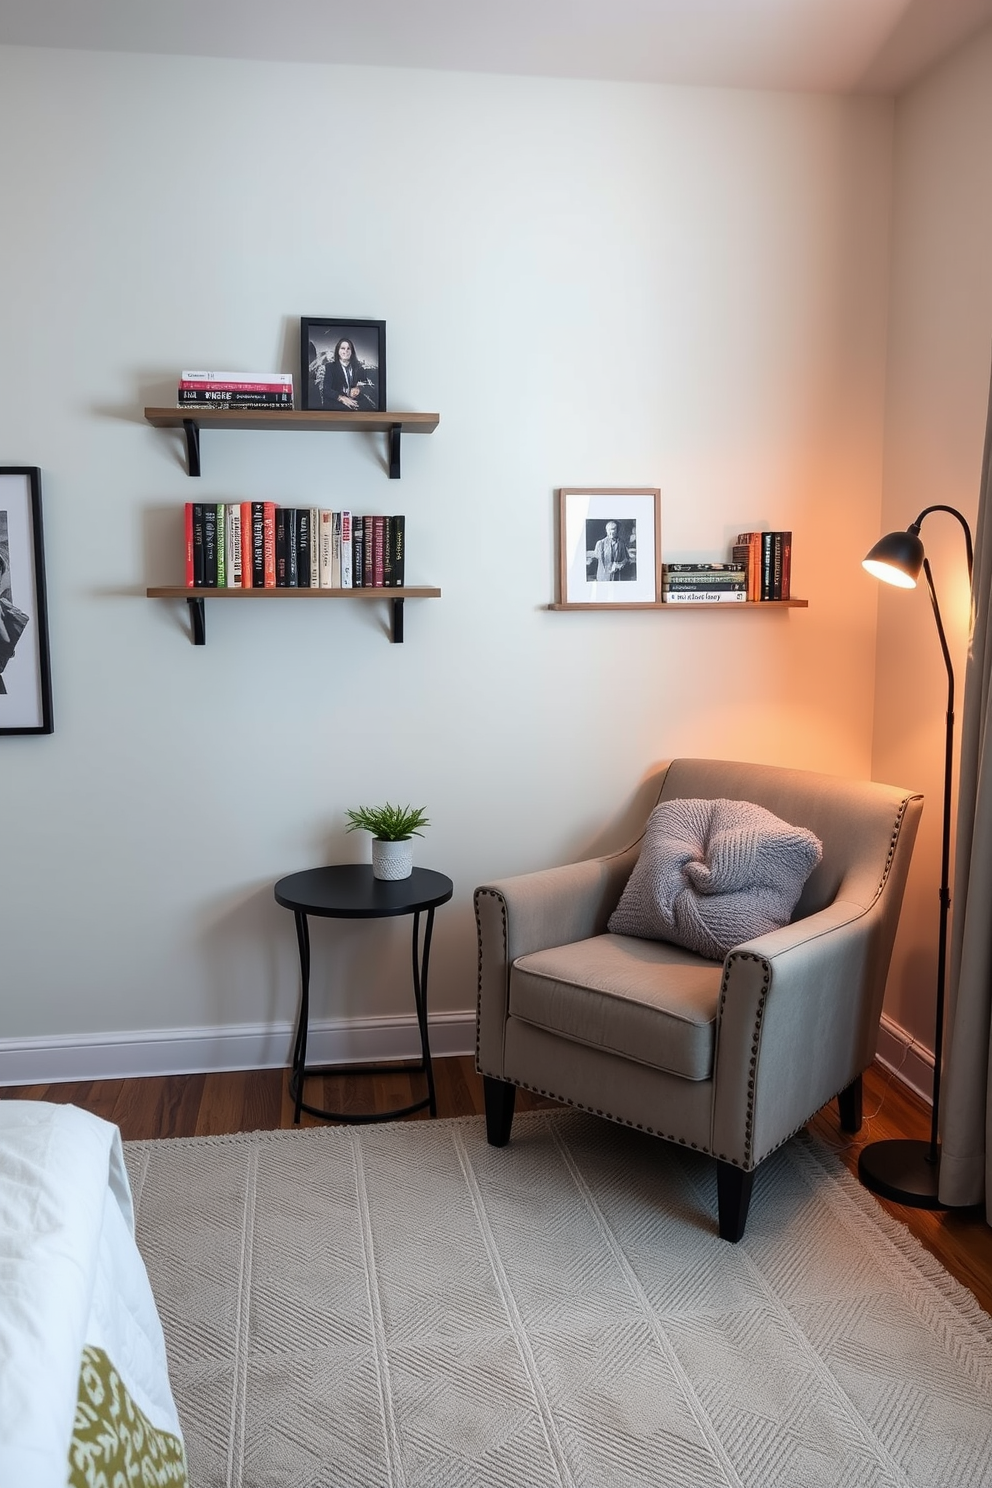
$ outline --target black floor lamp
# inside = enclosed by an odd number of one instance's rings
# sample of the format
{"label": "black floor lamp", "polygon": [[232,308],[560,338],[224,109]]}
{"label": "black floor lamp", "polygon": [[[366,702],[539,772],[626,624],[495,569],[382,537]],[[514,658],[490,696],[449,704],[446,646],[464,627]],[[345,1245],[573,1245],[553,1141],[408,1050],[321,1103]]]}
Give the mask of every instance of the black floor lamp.
{"label": "black floor lamp", "polygon": [[930,1141],[899,1139],[869,1143],[860,1152],[858,1170],[861,1183],[886,1199],[908,1206],[933,1209],[942,1208],[938,1195],[940,1149],[938,1140],[939,1104],[943,1036],[948,912],[950,907],[950,821],[954,711],[954,674],[930,568],[919,533],[923,520],[934,511],[948,512],[959,520],[964,532],[970,581],[973,573],[973,549],[970,529],[964,516],[952,506],[928,506],[905,532],[892,532],[878,541],[863,561],[863,567],[879,579],[905,589],[915,587],[921,568],[925,574],[948,680],[944,767],[940,899],[935,1021],[933,1094]]}

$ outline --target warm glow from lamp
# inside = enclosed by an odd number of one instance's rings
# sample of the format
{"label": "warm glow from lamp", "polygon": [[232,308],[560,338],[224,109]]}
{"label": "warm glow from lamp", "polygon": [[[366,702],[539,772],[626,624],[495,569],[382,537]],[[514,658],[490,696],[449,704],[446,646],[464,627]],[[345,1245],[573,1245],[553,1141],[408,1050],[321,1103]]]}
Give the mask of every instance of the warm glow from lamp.
{"label": "warm glow from lamp", "polygon": [[862,567],[877,579],[897,587],[908,588],[916,588],[916,579],[910,575],[886,562],[869,558],[863,560]]}

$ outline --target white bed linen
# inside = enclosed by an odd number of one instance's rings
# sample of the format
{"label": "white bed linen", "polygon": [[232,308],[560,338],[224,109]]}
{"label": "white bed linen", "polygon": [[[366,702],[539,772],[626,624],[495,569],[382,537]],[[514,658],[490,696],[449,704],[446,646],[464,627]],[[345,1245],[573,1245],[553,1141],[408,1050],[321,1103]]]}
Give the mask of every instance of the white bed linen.
{"label": "white bed linen", "polygon": [[182,1438],[169,1383],[164,1338],[145,1269],[134,1240],[132,1200],[117,1127],[71,1105],[0,1100],[0,1485],[4,1488],[65,1488],[83,1348],[86,1343],[105,1350],[131,1396],[156,1428]]}

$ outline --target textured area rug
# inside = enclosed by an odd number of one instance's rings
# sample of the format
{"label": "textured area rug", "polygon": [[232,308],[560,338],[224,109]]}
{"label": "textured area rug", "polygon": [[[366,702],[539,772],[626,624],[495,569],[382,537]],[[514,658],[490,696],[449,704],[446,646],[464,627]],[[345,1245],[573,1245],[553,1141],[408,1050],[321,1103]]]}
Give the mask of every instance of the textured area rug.
{"label": "textured area rug", "polygon": [[690,1151],[570,1110],[519,1115],[507,1149],[488,1148],[481,1118],[126,1144],[142,1248],[163,1321],[194,1488],[557,1488],[718,1488],[916,1488],[975,1488],[992,1483],[992,1324],[971,1298],[854,1180],[835,1156],[802,1134],[768,1160],[757,1176],[746,1238],[735,1247],[716,1238],[713,1164]]}

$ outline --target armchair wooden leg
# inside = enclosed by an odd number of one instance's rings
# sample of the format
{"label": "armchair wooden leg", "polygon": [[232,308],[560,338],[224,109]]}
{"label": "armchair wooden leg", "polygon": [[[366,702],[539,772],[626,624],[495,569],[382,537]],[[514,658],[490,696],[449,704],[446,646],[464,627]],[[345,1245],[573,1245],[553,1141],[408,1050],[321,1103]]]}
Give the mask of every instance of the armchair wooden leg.
{"label": "armchair wooden leg", "polygon": [[863,1112],[863,1076],[859,1074],[851,1084],[839,1093],[837,1098],[842,1131],[855,1134],[861,1129]]}
{"label": "armchair wooden leg", "polygon": [[717,1160],[717,1173],[719,1232],[721,1238],[735,1244],[742,1238],[745,1229],[753,1183],[755,1170],[746,1171],[729,1162]]}
{"label": "armchair wooden leg", "polygon": [[513,1119],[516,1087],[512,1084],[487,1076],[483,1076],[485,1109],[488,1144],[500,1147],[508,1143]]}

